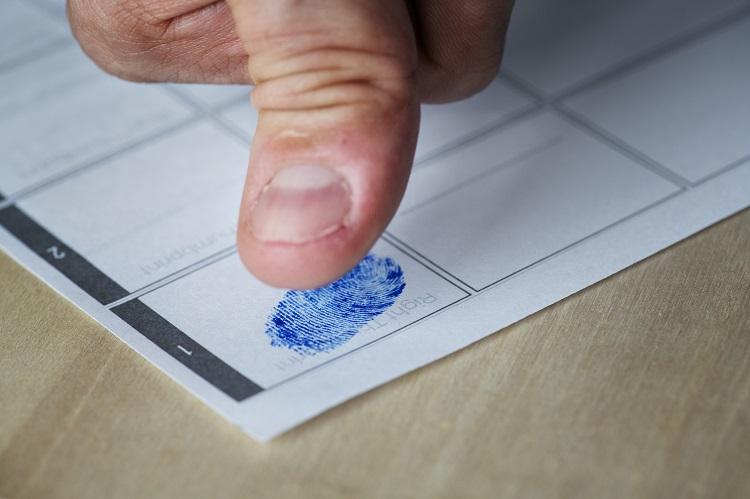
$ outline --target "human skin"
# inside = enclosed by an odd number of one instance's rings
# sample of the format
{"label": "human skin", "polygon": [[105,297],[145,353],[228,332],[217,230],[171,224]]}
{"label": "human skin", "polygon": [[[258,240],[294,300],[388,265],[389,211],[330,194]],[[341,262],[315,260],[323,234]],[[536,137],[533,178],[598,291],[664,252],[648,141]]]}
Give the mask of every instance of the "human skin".
{"label": "human skin", "polygon": [[345,274],[368,252],[397,210],[408,180],[418,131],[420,103],[447,103],[473,95],[492,81],[498,70],[513,0],[68,0],[68,14],[74,34],[84,50],[103,70],[130,81],[253,84],[252,103],[260,114],[250,156],[237,233],[238,252],[244,264],[257,277],[272,286],[301,289],[321,286]]}

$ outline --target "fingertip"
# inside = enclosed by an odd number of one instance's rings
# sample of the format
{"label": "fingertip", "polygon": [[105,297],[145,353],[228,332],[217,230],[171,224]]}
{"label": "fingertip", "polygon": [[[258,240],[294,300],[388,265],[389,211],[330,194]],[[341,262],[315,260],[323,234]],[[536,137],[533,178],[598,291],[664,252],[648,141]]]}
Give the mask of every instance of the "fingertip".
{"label": "fingertip", "polygon": [[257,239],[249,232],[243,230],[238,238],[238,251],[242,262],[249,271],[260,280],[274,287],[288,289],[311,289],[320,287],[341,277],[361,259],[367,251],[366,247],[356,247],[349,229],[342,228],[317,240],[301,243],[262,242]]}
{"label": "fingertip", "polygon": [[238,248],[243,264],[259,279],[275,287],[301,289],[320,287],[342,276],[362,259],[380,236],[397,209],[406,186],[412,160],[418,125],[418,103],[399,109],[397,115],[375,119],[348,114],[340,120],[323,118],[312,121],[322,124],[319,128],[311,129],[301,125],[298,119],[282,124],[262,114],[254,142],[238,229]]}

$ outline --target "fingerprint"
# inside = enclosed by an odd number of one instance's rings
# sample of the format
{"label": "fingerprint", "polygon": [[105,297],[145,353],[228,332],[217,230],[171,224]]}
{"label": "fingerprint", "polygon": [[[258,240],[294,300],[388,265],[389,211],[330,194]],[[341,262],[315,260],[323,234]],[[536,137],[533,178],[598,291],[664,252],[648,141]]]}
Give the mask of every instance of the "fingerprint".
{"label": "fingerprint", "polygon": [[362,326],[388,309],[405,289],[403,270],[392,258],[381,258],[369,253],[361,262],[342,278],[322,288],[302,291],[292,290],[285,293],[266,322],[266,334],[270,337],[272,346],[284,347],[303,355],[312,355],[333,350],[355,336]]}

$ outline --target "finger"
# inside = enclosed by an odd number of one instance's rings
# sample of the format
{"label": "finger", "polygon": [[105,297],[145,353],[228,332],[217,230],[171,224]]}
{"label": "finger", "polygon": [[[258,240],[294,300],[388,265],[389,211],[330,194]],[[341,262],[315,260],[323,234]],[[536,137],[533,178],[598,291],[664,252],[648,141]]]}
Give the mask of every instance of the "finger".
{"label": "finger", "polygon": [[479,91],[492,81],[500,66],[504,41],[513,4],[513,0],[418,0],[415,5],[418,27],[421,43],[421,62],[419,75],[420,95],[424,102],[443,102],[461,99]]}
{"label": "finger", "polygon": [[376,241],[395,212],[406,185],[416,139],[419,109],[414,75],[417,63],[417,49],[404,0],[319,0],[315,2],[288,0],[229,0],[239,33],[249,55],[249,73],[256,83],[252,99],[259,113],[241,211],[238,235],[238,250],[246,266],[259,278],[277,287],[310,288],[329,283],[353,267]]}
{"label": "finger", "polygon": [[133,0],[125,2],[121,0],[68,0],[68,15],[73,32],[86,53],[104,70],[125,79],[140,81],[164,81],[190,83],[250,83],[247,67],[247,55],[236,33],[230,10],[225,1],[207,0]]}

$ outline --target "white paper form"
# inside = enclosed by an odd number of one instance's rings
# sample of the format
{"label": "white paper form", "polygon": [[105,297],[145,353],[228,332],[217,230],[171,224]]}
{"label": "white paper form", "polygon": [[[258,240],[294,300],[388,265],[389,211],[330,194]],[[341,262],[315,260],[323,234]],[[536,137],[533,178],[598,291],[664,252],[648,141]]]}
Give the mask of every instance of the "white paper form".
{"label": "white paper form", "polygon": [[0,19],[0,33],[2,33],[2,46],[0,50],[0,70],[7,67],[11,67],[17,63],[50,49],[59,44],[72,42],[67,35],[68,31],[67,27],[59,22],[59,17],[50,11],[49,6],[39,3],[16,0],[3,2]]}
{"label": "white paper form", "polygon": [[[608,276],[750,205],[750,0],[699,1],[565,2],[565,22],[548,14],[559,3],[552,0],[518,0],[503,73],[488,89],[467,101],[440,107],[425,106],[414,172],[400,210],[368,258],[398,271],[391,290],[384,309],[365,322],[346,324],[348,337],[321,351],[290,347],[271,334],[283,307],[309,297],[264,286],[244,270],[234,248],[235,226],[249,144],[256,121],[244,87],[139,85],[116,80],[99,72],[70,41],[34,48],[34,55],[0,64],[0,245],[10,254],[226,418],[264,441],[350,398],[474,342]],[[61,20],[23,0],[9,0],[5,12],[29,23],[28,16],[39,16],[41,25],[59,23],[50,33],[66,33]],[[296,317],[313,324],[328,324],[308,305]],[[0,42],[18,40],[18,33],[0,32]],[[57,0],[33,0],[35,6],[55,5]]]}

